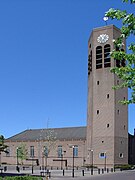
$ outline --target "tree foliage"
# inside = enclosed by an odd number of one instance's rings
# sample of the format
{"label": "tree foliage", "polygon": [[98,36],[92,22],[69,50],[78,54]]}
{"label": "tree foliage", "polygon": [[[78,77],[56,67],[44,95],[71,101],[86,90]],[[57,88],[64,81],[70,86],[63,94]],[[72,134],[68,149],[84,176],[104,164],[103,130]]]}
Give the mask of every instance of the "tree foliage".
{"label": "tree foliage", "polygon": [[2,152],[6,152],[4,153],[8,152],[6,150],[6,148],[9,146],[5,145],[4,140],[4,136],[2,135],[0,135],[0,155],[1,153]]}
{"label": "tree foliage", "polygon": [[54,130],[50,129],[48,129],[46,133],[44,145],[44,156],[46,156],[46,158],[49,154],[52,148],[53,149],[54,149],[56,144],[56,132],[55,134]]}
{"label": "tree foliage", "polygon": [[45,136],[44,148],[43,146],[44,150],[43,148],[43,157],[45,157],[45,167],[47,167],[47,159],[49,155],[50,151],[56,147],[56,132],[55,134],[54,130],[50,129],[47,129]]}
{"label": "tree foliage", "polygon": [[4,136],[2,135],[0,135],[0,167],[1,165],[1,153],[3,152],[7,153],[7,147],[9,146],[5,145],[4,140]]}
{"label": "tree foliage", "polygon": [[[111,19],[115,19],[123,21],[122,22],[121,33],[120,37],[116,40],[114,40],[115,49],[112,51],[111,56],[115,59],[122,61],[122,59],[125,59],[126,61],[126,66],[116,67],[112,68],[111,71],[117,75],[117,76],[123,80],[121,84],[120,85],[115,87],[116,89],[118,88],[122,88],[127,87],[131,89],[131,98],[128,100],[123,101],[123,103],[127,104],[131,103],[135,103],[135,44],[134,42],[129,44],[128,49],[129,49],[128,53],[122,51],[123,41],[131,36],[132,37],[134,37],[135,35],[135,17],[134,13],[129,13],[125,10],[122,10],[110,8],[105,14],[105,16]],[[135,1],[135,0],[123,0],[123,3],[129,3],[133,5],[134,5]],[[120,50],[117,50],[118,49]]]}
{"label": "tree foliage", "polygon": [[17,151],[17,155],[20,160],[21,160],[21,164],[23,164],[23,160],[26,160],[28,155],[28,151],[25,144],[22,143],[22,145],[21,143],[19,147],[18,145]]}

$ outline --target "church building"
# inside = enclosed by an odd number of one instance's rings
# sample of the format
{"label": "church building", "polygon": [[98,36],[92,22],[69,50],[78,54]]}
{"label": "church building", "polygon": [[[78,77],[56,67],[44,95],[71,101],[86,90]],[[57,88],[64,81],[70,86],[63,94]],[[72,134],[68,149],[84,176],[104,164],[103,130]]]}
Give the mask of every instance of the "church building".
{"label": "church building", "polygon": [[[127,99],[127,88],[115,90],[111,87],[121,84],[121,80],[114,74],[110,72],[110,68],[116,66],[118,67],[125,66],[125,59],[121,62],[110,57],[110,53],[114,48],[113,40],[118,38],[121,33],[119,29],[113,25],[109,25],[93,29],[88,41],[88,87],[87,110],[87,125],[83,127],[56,128],[46,129],[36,129],[26,130],[7,139],[5,142],[8,146],[7,150],[7,154],[2,153],[1,162],[9,164],[15,164],[19,163],[17,157],[19,148],[23,143],[28,152],[27,155],[27,159],[22,163],[27,164],[31,164],[31,162],[37,163],[41,166],[64,168],[71,167],[74,159],[74,166],[78,167],[90,165],[98,167],[114,167],[115,165],[128,164],[129,159],[128,152],[128,147],[134,140],[130,140],[130,144],[128,144],[128,107],[119,103],[119,100],[123,100]],[[126,42],[123,42],[123,46],[121,50],[126,51]],[[135,139],[133,137],[129,139]]]}

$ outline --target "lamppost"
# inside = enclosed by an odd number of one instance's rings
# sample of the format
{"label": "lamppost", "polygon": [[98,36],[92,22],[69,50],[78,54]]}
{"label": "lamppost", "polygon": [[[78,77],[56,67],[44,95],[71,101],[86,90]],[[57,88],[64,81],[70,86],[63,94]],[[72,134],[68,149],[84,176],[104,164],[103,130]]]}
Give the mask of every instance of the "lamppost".
{"label": "lamppost", "polygon": [[74,146],[72,146],[73,152],[73,168],[72,173],[72,177],[74,177]]}
{"label": "lamppost", "polygon": [[15,160],[17,160],[16,165],[17,163],[16,169],[19,173],[19,169],[18,164],[19,164],[18,157],[18,146],[16,150],[17,159]]}
{"label": "lamppost", "polygon": [[33,162],[34,158],[33,160],[34,156],[32,154],[32,175],[33,173]]}
{"label": "lamppost", "polygon": [[93,176],[93,150],[91,150],[91,173]]}
{"label": "lamppost", "polygon": [[74,157],[75,153],[74,152],[75,146],[73,145],[69,145],[69,148],[72,148],[72,161],[73,159],[72,166],[72,176],[74,179]]}
{"label": "lamppost", "polygon": [[[89,159],[91,167],[93,167],[93,150],[91,149],[87,150],[89,151]],[[90,159],[90,157],[91,157],[91,158]]]}
{"label": "lamppost", "polygon": [[106,172],[106,160],[107,156],[106,155],[106,151],[104,154],[105,163],[104,161],[104,169]]}
{"label": "lamppost", "polygon": [[44,152],[43,150],[42,154],[42,158],[41,156],[42,160],[42,170],[44,170],[44,155],[45,157]]}

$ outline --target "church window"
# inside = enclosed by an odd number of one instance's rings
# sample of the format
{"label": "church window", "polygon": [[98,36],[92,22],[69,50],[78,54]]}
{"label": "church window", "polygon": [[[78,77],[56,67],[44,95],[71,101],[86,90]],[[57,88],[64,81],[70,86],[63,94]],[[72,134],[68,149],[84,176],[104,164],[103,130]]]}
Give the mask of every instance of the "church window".
{"label": "church window", "polygon": [[[126,60],[123,58],[119,59],[115,59],[116,61],[116,67],[120,67],[118,68],[122,67],[125,67],[126,63]],[[121,52],[121,56],[122,56],[122,52],[124,52],[124,49],[120,49],[119,47],[116,47],[116,51],[117,51]]]}
{"label": "church window", "polygon": [[119,85],[119,80],[117,80],[117,85]]}
{"label": "church window", "polygon": [[107,124],[107,128],[109,128],[109,124]]}
{"label": "church window", "polygon": [[99,114],[99,110],[97,110],[97,114]]}
{"label": "church window", "polygon": [[119,153],[119,158],[123,158],[123,153]]}
{"label": "church window", "polygon": [[107,99],[109,99],[109,94],[107,94]]}
{"label": "church window", "polygon": [[34,157],[34,146],[30,146],[30,157]]}
{"label": "church window", "polygon": [[[125,67],[126,63],[125,59],[123,58],[121,61],[121,66],[124,67]],[[122,52],[124,52],[124,49],[121,49]]]}
{"label": "church window", "polygon": [[102,68],[102,46],[97,46],[96,49],[96,69]]}
{"label": "church window", "polygon": [[48,157],[48,152],[49,154],[48,147],[46,146],[44,146],[44,156],[47,157]]}
{"label": "church window", "polygon": [[104,67],[106,68],[111,66],[111,62],[110,51],[111,51],[109,43],[108,45],[107,43],[104,47]]}
{"label": "church window", "polygon": [[91,51],[88,57],[88,76],[92,70],[92,51]]}
{"label": "church window", "polygon": [[58,157],[62,157],[62,146],[60,144],[58,147]]}
{"label": "church window", "polygon": [[106,158],[106,153],[102,152],[99,154],[100,159],[101,158]]}
{"label": "church window", "polygon": [[78,146],[76,144],[73,149],[74,157],[78,157]]}
{"label": "church window", "polygon": [[99,85],[99,81],[97,81],[97,85]]}

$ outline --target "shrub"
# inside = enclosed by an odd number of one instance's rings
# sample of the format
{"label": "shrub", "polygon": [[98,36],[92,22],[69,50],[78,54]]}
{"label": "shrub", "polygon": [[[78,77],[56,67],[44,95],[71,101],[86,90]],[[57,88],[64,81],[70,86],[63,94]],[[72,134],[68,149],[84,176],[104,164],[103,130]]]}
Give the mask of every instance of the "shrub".
{"label": "shrub", "polygon": [[89,168],[97,168],[97,166],[94,166],[93,164],[93,166],[89,164],[85,164],[84,167]]}
{"label": "shrub", "polygon": [[114,169],[115,168],[116,169],[129,170],[133,169],[135,167],[132,165],[127,164],[125,165],[115,165]]}
{"label": "shrub", "polygon": [[[5,180],[42,180],[42,178],[41,177],[27,176],[13,176],[11,177],[10,175],[9,177],[5,177]],[[0,178],[0,180],[1,180],[1,179]]]}

